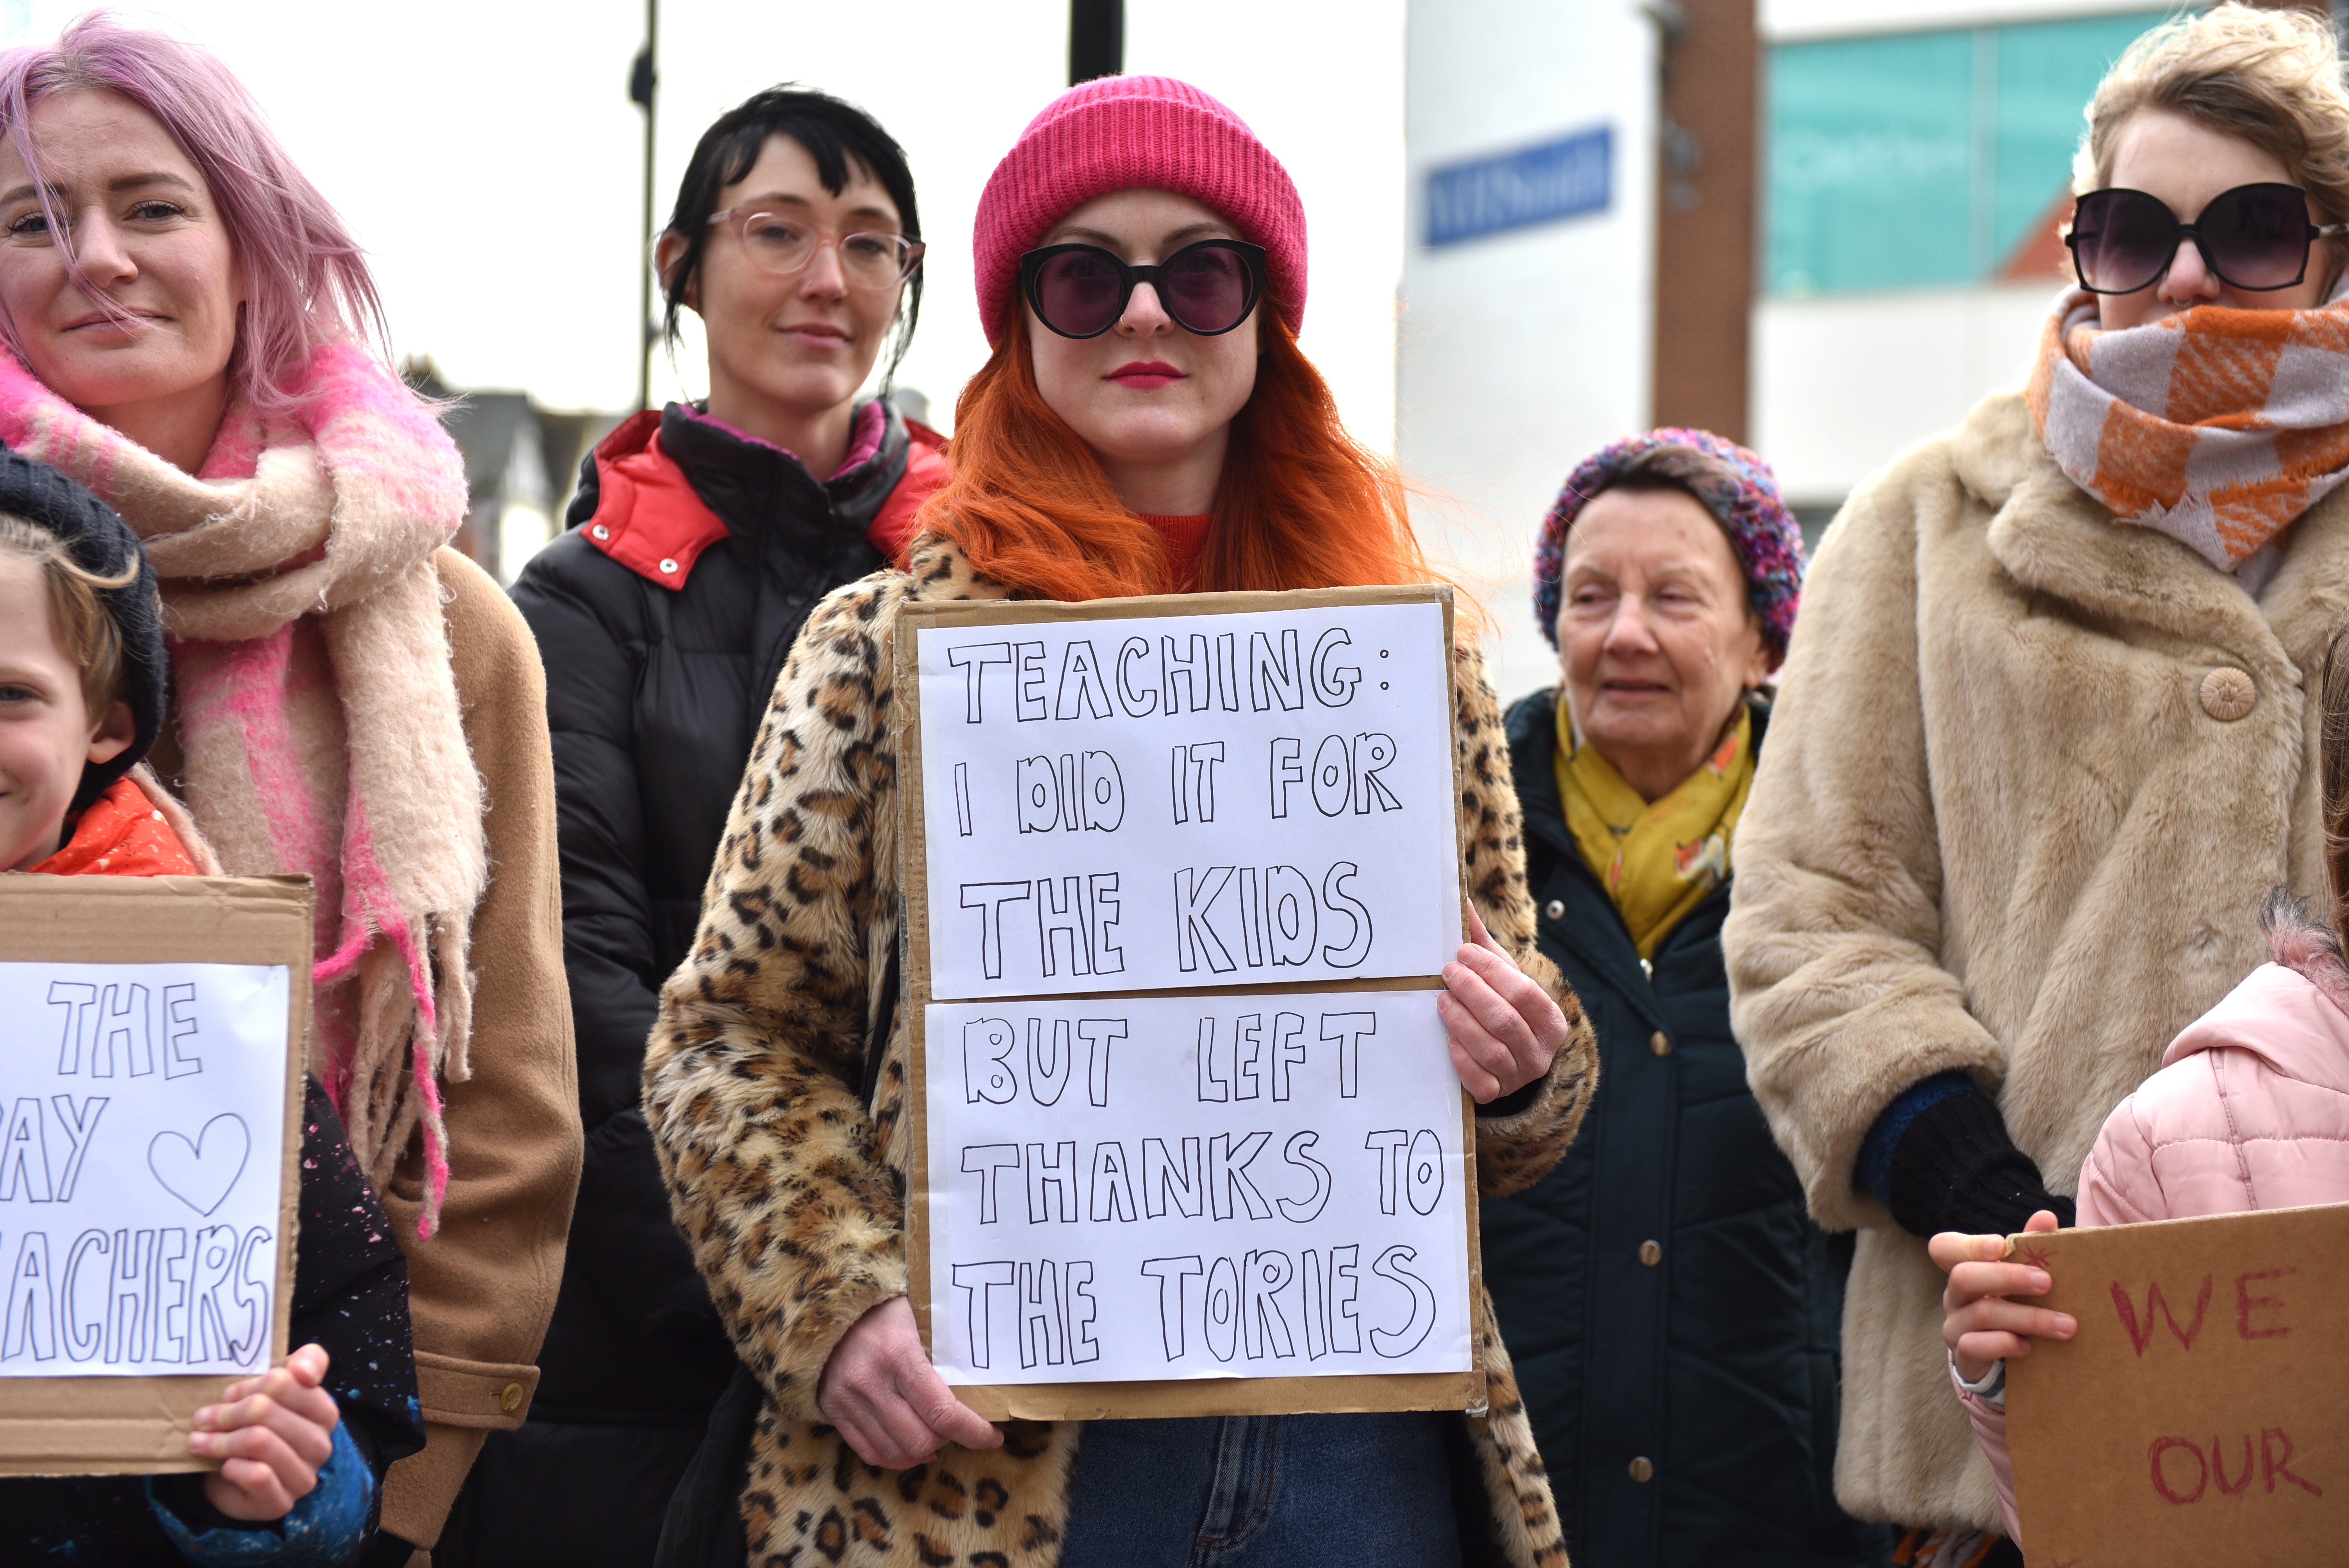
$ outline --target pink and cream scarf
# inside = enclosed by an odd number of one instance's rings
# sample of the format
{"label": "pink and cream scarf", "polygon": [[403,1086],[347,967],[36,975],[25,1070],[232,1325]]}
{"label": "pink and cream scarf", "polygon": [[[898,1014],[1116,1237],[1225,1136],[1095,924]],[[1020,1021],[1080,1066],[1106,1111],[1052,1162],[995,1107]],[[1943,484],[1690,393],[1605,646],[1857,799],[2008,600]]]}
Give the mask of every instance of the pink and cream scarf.
{"label": "pink and cream scarf", "polygon": [[2118,521],[2155,528],[2186,543],[2220,570],[2231,573],[2349,475],[2349,298],[2310,310],[2246,310],[2203,305],[2156,324],[2109,331],[2097,327],[2095,297],[2075,288],[2059,299],[2044,332],[2026,401],[2046,447],[2067,476],[2106,505]]}
{"label": "pink and cream scarf", "polygon": [[450,1177],[440,1082],[466,1078],[472,985],[467,960],[471,921],[487,882],[483,792],[462,727],[433,555],[461,523],[469,500],[460,456],[429,411],[357,346],[321,346],[298,379],[304,413],[275,428],[233,405],[199,475],[191,477],[68,404],[0,352],[0,442],[71,474],[110,502],[142,538],[159,575],[174,671],[187,797],[197,823],[230,874],[310,873],[318,888],[314,1067],[341,1111],[361,1165],[380,1189],[420,1125],[427,1169],[419,1235],[434,1233]]}

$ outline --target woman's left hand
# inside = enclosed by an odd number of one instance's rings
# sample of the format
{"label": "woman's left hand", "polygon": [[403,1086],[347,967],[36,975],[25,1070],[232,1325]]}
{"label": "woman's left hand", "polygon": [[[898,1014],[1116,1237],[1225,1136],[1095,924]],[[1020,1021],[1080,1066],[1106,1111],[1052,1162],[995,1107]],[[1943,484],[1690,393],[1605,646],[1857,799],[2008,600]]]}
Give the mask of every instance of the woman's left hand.
{"label": "woman's left hand", "polygon": [[1464,903],[1471,936],[1443,973],[1446,989],[1438,998],[1438,1010],[1448,1029],[1450,1054],[1462,1084],[1480,1105],[1512,1093],[1543,1076],[1568,1036],[1568,1024],[1559,1006],[1539,985],[1525,974],[1489,933],[1472,903]]}

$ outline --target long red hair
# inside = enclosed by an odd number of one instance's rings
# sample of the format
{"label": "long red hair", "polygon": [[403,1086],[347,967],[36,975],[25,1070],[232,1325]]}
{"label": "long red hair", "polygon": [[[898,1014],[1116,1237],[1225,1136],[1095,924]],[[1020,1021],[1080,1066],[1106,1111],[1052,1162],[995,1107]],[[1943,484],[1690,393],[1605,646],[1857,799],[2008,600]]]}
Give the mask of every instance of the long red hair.
{"label": "long red hair", "polygon": [[1392,464],[1360,446],[1345,430],[1327,384],[1300,351],[1287,324],[1268,311],[1254,393],[1235,419],[1211,523],[1190,582],[1171,582],[1167,554],[1156,529],[1124,506],[1084,441],[1044,401],[1036,385],[1024,310],[957,400],[951,481],[924,504],[916,527],[954,540],[977,571],[1025,596],[1076,601],[1186,590],[1268,590],[1417,583],[1434,580],[1412,531],[1403,483]]}

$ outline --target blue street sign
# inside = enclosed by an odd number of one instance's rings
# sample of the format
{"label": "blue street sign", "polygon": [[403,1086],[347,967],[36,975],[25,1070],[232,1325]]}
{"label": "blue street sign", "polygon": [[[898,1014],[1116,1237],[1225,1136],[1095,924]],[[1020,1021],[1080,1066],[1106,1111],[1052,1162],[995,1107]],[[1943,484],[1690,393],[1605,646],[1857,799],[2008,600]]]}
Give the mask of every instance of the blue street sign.
{"label": "blue street sign", "polygon": [[1529,148],[1433,170],[1429,175],[1427,244],[1438,246],[1607,209],[1611,198],[1611,127],[1602,126]]}

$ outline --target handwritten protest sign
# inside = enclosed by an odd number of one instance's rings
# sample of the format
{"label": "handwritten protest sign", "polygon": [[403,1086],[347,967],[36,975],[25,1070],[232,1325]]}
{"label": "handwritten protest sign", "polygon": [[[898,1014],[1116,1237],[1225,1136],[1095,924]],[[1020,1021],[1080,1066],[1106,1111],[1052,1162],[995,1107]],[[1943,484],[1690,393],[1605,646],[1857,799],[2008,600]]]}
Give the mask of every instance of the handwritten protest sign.
{"label": "handwritten protest sign", "polygon": [[968,1405],[995,1419],[1463,1407],[1475,1398],[1474,1116],[1449,1063],[1433,986],[1461,937],[1447,593],[1430,588],[1136,599],[1092,604],[964,603],[909,607],[896,640],[914,1085],[913,1300],[935,1363]]}
{"label": "handwritten protest sign", "polygon": [[263,1369],[285,1354],[298,1174],[300,1088],[308,1000],[309,890],[305,880],[0,878],[0,1474],[201,1469],[181,1442],[195,1407],[216,1399],[225,1379]]}
{"label": "handwritten protest sign", "polygon": [[937,997],[1073,994],[1438,974],[1459,940],[1446,604],[1430,593],[1405,600],[1149,617],[939,625],[911,620],[919,676],[930,985]]}
{"label": "handwritten protest sign", "polygon": [[2009,1367],[2008,1420],[2022,1535],[2033,1565],[2129,1568],[2256,1568],[2338,1561],[2349,1500],[2349,1402],[2343,1399],[2341,1345],[2349,1340],[2349,1204],[2019,1236],[2013,1256],[2038,1260],[2054,1282],[2043,1305],[2075,1315],[2081,1327],[2074,1341],[2042,1340]]}
{"label": "handwritten protest sign", "polygon": [[1443,1027],[1427,992],[1349,992],[1228,997],[932,1005],[927,1010],[929,1141],[935,1174],[928,1220],[933,1300],[950,1308],[932,1320],[933,1360],[948,1382],[984,1385],[1262,1376],[1465,1372],[1471,1365],[1465,1206],[1470,1173]]}

